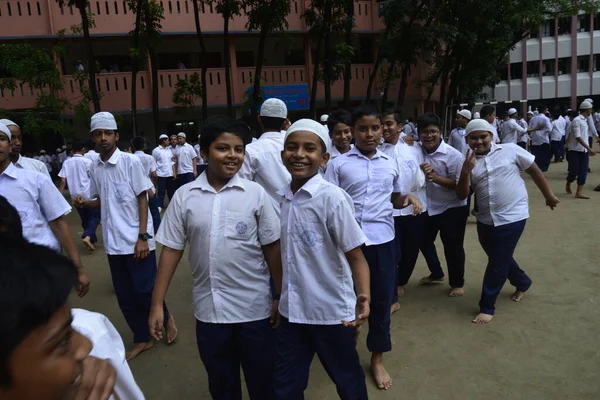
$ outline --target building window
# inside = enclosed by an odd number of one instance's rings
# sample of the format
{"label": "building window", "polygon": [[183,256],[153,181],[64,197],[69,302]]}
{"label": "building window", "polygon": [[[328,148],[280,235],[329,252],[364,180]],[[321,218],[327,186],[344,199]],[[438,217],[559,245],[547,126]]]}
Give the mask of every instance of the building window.
{"label": "building window", "polygon": [[542,63],[542,69],[543,76],[554,76],[556,68],[556,61],[553,59],[549,60],[544,60]]}
{"label": "building window", "polygon": [[539,29],[534,29],[536,30],[531,30],[529,34],[529,38],[531,39],[535,39],[539,38]]}
{"label": "building window", "polygon": [[522,63],[514,63],[510,64],[510,75],[511,79],[521,79],[523,78],[523,74]]}
{"label": "building window", "polygon": [[590,58],[587,54],[586,56],[581,56],[577,57],[577,67],[578,73],[584,73],[589,72],[590,62]]}
{"label": "building window", "polygon": [[578,27],[577,31],[580,32],[589,32],[590,30],[590,16],[586,14],[582,15],[578,15]]}
{"label": "building window", "polygon": [[595,56],[594,54],[593,71],[594,72],[600,71],[600,54],[596,54]]}
{"label": "building window", "polygon": [[527,62],[527,77],[539,77],[540,72],[539,67],[540,69],[539,63],[540,65],[539,61],[531,61]]}
{"label": "building window", "polygon": [[594,17],[594,30],[596,31],[600,30],[600,13],[597,13]]}
{"label": "building window", "polygon": [[571,58],[569,57],[567,58],[562,58],[558,59],[558,75],[566,75],[571,73]]}
{"label": "building window", "polygon": [[550,20],[546,20],[542,26],[542,37],[551,37],[555,36],[555,20],[553,19],[548,19]]}
{"label": "building window", "polygon": [[504,65],[500,67],[497,72],[499,77],[501,81],[507,81],[508,79],[508,66]]}
{"label": "building window", "polygon": [[572,19],[573,18],[569,17],[558,18],[558,35],[566,35],[571,34],[572,23]]}

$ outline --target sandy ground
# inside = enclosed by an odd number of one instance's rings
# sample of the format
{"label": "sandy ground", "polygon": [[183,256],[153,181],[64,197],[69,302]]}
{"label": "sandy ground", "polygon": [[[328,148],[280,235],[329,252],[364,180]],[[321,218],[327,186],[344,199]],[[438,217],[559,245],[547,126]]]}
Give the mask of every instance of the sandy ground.
{"label": "sandy ground", "polygon": [[[512,288],[507,284],[497,302],[496,316],[488,326],[477,326],[469,321],[476,314],[482,279],[487,260],[478,242],[474,218],[470,218],[465,239],[467,259],[465,297],[453,299],[446,297],[446,284],[427,287],[417,285],[418,279],[426,274],[426,267],[421,256],[401,306],[392,319],[393,350],[385,356],[385,363],[394,379],[394,386],[386,392],[377,389],[368,375],[367,382],[370,397],[376,399],[450,400],[481,399],[600,399],[600,364],[598,340],[600,332],[598,247],[595,215],[600,199],[600,193],[592,192],[593,187],[600,182],[600,156],[592,158],[587,190],[592,200],[577,200],[564,194],[566,163],[552,165],[547,175],[561,203],[554,212],[545,207],[543,198],[530,179],[526,179],[530,195],[530,218],[514,257],[535,282],[521,304],[512,303],[509,298]],[[179,341],[170,347],[160,343],[130,363],[136,379],[148,399],[209,399],[207,377],[197,352],[191,298],[191,275],[186,258],[179,267],[168,294],[168,305],[178,321]],[[92,285],[90,293],[83,300],[73,299],[72,305],[106,314],[115,325],[128,345],[132,342],[132,336],[118,308],[103,247],[92,255],[81,249]],[[338,398],[334,387],[315,356],[305,398],[324,400]],[[366,373],[370,357],[365,344],[366,327],[358,347]],[[77,215],[69,215],[74,235],[79,233]]]}

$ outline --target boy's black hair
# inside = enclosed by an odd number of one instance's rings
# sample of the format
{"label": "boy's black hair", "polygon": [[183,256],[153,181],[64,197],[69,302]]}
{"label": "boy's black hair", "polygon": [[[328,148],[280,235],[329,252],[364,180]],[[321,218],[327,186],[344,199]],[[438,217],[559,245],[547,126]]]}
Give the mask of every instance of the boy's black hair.
{"label": "boy's black hair", "polygon": [[285,118],[279,118],[273,117],[261,116],[261,123],[266,131],[277,131],[277,132],[281,131],[284,123],[285,122]]}
{"label": "boy's black hair", "polygon": [[364,104],[354,109],[352,113],[352,126],[354,126],[357,121],[362,118],[366,116],[374,116],[381,121],[382,115],[374,105],[368,104]]}
{"label": "boy's black hair", "polygon": [[480,118],[482,118],[482,119],[488,116],[491,116],[496,110],[494,106],[490,105],[485,105],[481,108],[480,113]]}
{"label": "boy's black hair", "polygon": [[420,131],[430,125],[432,125],[437,126],[440,130],[442,127],[442,122],[440,117],[434,113],[428,112],[419,117],[417,121],[417,129]]}
{"label": "boy's black hair", "polygon": [[231,116],[221,115],[208,118],[203,124],[201,128],[201,137],[199,142],[200,148],[208,152],[210,146],[222,133],[230,133],[240,137],[246,146],[251,140],[251,132],[249,126],[241,120],[232,118]]}
{"label": "boy's black hair", "polygon": [[402,118],[401,112],[397,109],[389,108],[384,111],[382,115],[384,116],[393,115],[394,119],[397,124],[403,123]]}
{"label": "boy's black hair", "polygon": [[348,110],[342,109],[337,109],[329,114],[327,125],[330,135],[331,136],[333,132],[335,125],[339,123],[345,124],[352,127],[352,114]]}
{"label": "boy's black hair", "polygon": [[2,318],[0,326],[0,386],[8,387],[13,383],[8,364],[11,354],[32,331],[41,325],[47,323],[57,310],[65,304],[71,291],[77,283],[77,270],[71,261],[46,247],[30,243],[22,239],[0,241],[0,307]]}
{"label": "boy's black hair", "polygon": [[542,105],[538,107],[539,114],[540,113],[545,113],[548,109],[548,107],[546,105]]}
{"label": "boy's black hair", "polygon": [[131,141],[132,146],[135,152],[136,151],[142,151],[145,149],[146,145],[146,140],[144,137],[140,136],[135,136]]}
{"label": "boy's black hair", "polygon": [[82,140],[75,142],[75,144],[73,146],[73,151],[78,152],[85,148],[85,149],[92,149],[95,147],[93,146],[90,148],[89,145],[89,141],[83,141]]}
{"label": "boy's black hair", "polygon": [[22,230],[22,225],[19,213],[8,201],[4,196],[0,196],[0,238],[8,237],[13,238],[22,238],[23,233]]}

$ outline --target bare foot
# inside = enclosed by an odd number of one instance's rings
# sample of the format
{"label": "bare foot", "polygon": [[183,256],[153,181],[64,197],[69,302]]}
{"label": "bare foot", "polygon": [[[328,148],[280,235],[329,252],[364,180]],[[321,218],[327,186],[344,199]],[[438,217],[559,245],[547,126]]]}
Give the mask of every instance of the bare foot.
{"label": "bare foot", "polygon": [[176,341],[178,334],[178,330],[176,326],[174,318],[172,314],[169,314],[169,318],[167,323],[166,332],[166,343],[168,344],[172,344]]}
{"label": "bare foot", "polygon": [[577,194],[573,197],[580,199],[590,199],[590,197],[588,196],[586,196],[582,194]]}
{"label": "bare foot", "polygon": [[131,360],[143,352],[150,350],[153,346],[154,344],[152,340],[151,341],[143,343],[136,343],[133,348],[131,352],[126,353],[126,360],[129,361]]}
{"label": "bare foot", "polygon": [[517,290],[511,295],[511,300],[515,302],[520,302],[524,296],[526,292]]}
{"label": "bare foot", "polygon": [[445,277],[437,278],[433,278],[430,276],[428,276],[421,279],[420,279],[419,283],[422,284],[431,284],[435,283],[442,282],[445,280]]}
{"label": "bare foot", "polygon": [[372,358],[371,363],[371,372],[378,388],[383,390],[387,390],[391,388],[393,383],[392,379],[384,367],[383,364],[382,358]]}
{"label": "bare foot", "polygon": [[486,314],[484,313],[479,313],[472,321],[473,323],[478,324],[485,324],[489,323],[492,320],[493,316],[493,315]]}
{"label": "bare foot", "polygon": [[88,236],[86,236],[82,241],[89,251],[93,251],[95,250],[95,246],[94,245],[91,241],[91,238]]}
{"label": "bare foot", "polygon": [[398,298],[399,297],[403,297],[405,293],[404,287],[402,286],[398,286],[397,291]]}
{"label": "bare foot", "polygon": [[567,194],[571,195],[572,194],[571,185],[568,181],[566,184],[566,185],[565,189]]}
{"label": "bare foot", "polygon": [[464,289],[462,288],[452,288],[450,292],[448,294],[449,297],[460,297],[464,295]]}
{"label": "bare foot", "polygon": [[393,314],[399,310],[400,308],[400,303],[398,302],[396,302],[391,305],[391,314]]}

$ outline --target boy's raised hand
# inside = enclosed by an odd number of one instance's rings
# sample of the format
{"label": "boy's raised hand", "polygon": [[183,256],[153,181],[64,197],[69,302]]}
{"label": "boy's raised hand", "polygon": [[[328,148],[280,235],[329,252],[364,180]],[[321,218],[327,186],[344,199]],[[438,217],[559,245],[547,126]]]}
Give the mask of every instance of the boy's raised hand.
{"label": "boy's raised hand", "polygon": [[467,172],[471,172],[475,166],[476,162],[476,155],[474,151],[472,150],[467,150],[466,158],[463,164],[463,171]]}
{"label": "boy's raised hand", "polygon": [[367,296],[363,294],[357,296],[356,308],[355,313],[355,321],[342,321],[343,326],[350,327],[358,327],[365,323],[369,316],[370,312],[370,307],[369,300]]}

